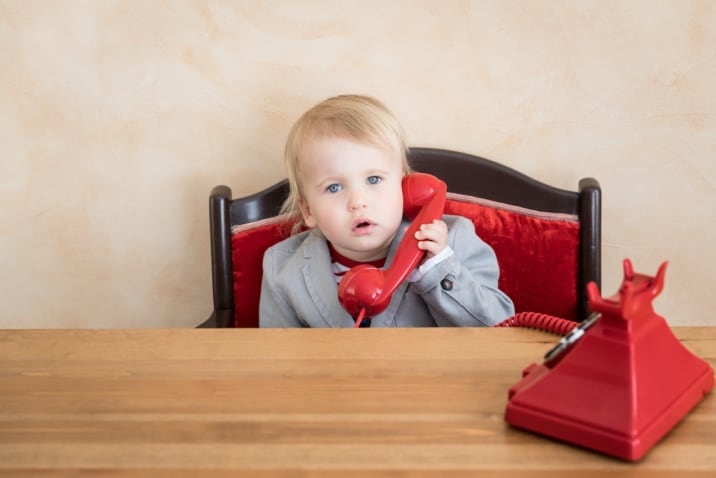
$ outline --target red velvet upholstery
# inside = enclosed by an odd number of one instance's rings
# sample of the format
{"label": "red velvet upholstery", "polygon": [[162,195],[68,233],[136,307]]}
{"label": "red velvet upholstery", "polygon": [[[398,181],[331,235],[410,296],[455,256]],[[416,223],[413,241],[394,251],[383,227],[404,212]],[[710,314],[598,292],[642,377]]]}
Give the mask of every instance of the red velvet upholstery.
{"label": "red velvet upholstery", "polygon": [[[449,193],[444,213],[466,216],[472,220],[479,236],[494,248],[501,270],[499,286],[514,301],[516,312],[538,312],[577,321],[577,281],[579,236],[580,226],[577,217],[565,214],[545,213],[523,209],[497,203]],[[257,327],[263,252],[271,245],[288,236],[290,227],[284,219],[276,218],[238,226],[232,238],[234,302],[242,305],[235,308],[235,327]]]}

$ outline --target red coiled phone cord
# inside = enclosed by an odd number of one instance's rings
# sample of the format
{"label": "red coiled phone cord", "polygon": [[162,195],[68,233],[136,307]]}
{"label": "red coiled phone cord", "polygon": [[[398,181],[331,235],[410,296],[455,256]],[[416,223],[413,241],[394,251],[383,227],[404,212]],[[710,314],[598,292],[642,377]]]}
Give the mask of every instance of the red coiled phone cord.
{"label": "red coiled phone cord", "polygon": [[560,335],[566,335],[575,327],[580,323],[569,320],[541,313],[533,312],[520,312],[497,324],[495,327],[521,327],[532,328]]}
{"label": "red coiled phone cord", "polygon": [[[560,335],[566,335],[579,324],[573,321],[541,313],[531,312],[520,312],[497,324],[495,327],[519,327],[532,328]],[[366,311],[363,307],[359,313],[355,321],[354,328],[359,328],[361,323],[365,315]]]}

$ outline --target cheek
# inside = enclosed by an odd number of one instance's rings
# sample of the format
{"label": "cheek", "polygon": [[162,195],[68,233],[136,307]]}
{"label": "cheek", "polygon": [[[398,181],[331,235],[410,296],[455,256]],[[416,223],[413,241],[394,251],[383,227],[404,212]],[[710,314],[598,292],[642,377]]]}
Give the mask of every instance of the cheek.
{"label": "cheek", "polygon": [[318,226],[323,228],[328,227],[335,221],[339,214],[340,208],[336,201],[332,201],[316,200],[314,197],[307,206],[302,207],[304,221],[308,227],[314,227]]}
{"label": "cheek", "polygon": [[400,210],[401,215],[402,215],[403,209],[403,198],[402,189],[398,188],[398,189],[394,196],[393,197],[392,201],[394,205],[394,207]]}
{"label": "cheek", "polygon": [[401,193],[392,195],[384,200],[383,205],[388,209],[392,222],[398,224],[402,221],[403,215],[403,198]]}

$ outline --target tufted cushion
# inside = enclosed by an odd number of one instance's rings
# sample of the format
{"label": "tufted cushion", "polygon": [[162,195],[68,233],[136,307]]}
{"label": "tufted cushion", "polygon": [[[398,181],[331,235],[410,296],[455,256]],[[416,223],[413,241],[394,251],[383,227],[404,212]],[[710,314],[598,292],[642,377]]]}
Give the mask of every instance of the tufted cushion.
{"label": "tufted cushion", "polygon": [[[535,211],[472,197],[449,193],[445,208],[445,214],[461,215],[473,221],[477,234],[495,250],[500,267],[499,287],[513,300],[516,312],[538,312],[573,320],[577,320],[577,269],[580,225],[576,216]],[[240,327],[257,327],[263,254],[266,249],[289,235],[290,225],[283,216],[233,227],[232,248],[235,313],[235,326]]]}

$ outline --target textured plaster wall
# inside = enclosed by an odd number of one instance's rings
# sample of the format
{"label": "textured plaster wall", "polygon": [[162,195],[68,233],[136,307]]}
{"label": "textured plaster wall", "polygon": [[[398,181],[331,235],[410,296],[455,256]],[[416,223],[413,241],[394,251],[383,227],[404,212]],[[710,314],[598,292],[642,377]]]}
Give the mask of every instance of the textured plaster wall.
{"label": "textured plaster wall", "polygon": [[665,289],[654,305],[672,324],[716,324],[713,268],[716,257],[716,2],[648,0],[598,1],[378,1],[0,0],[0,327],[189,327],[204,321],[211,309],[207,200],[211,187],[224,182],[238,195],[256,191],[283,177],[281,154],[286,131],[299,114],[318,100],[342,92],[368,93],[381,98],[402,119],[412,145],[458,149],[495,159],[555,186],[574,190],[580,177],[595,176],[604,191],[603,293],[614,294],[622,278],[622,258],[631,257],[638,272],[654,273],[663,260],[670,260]]}

